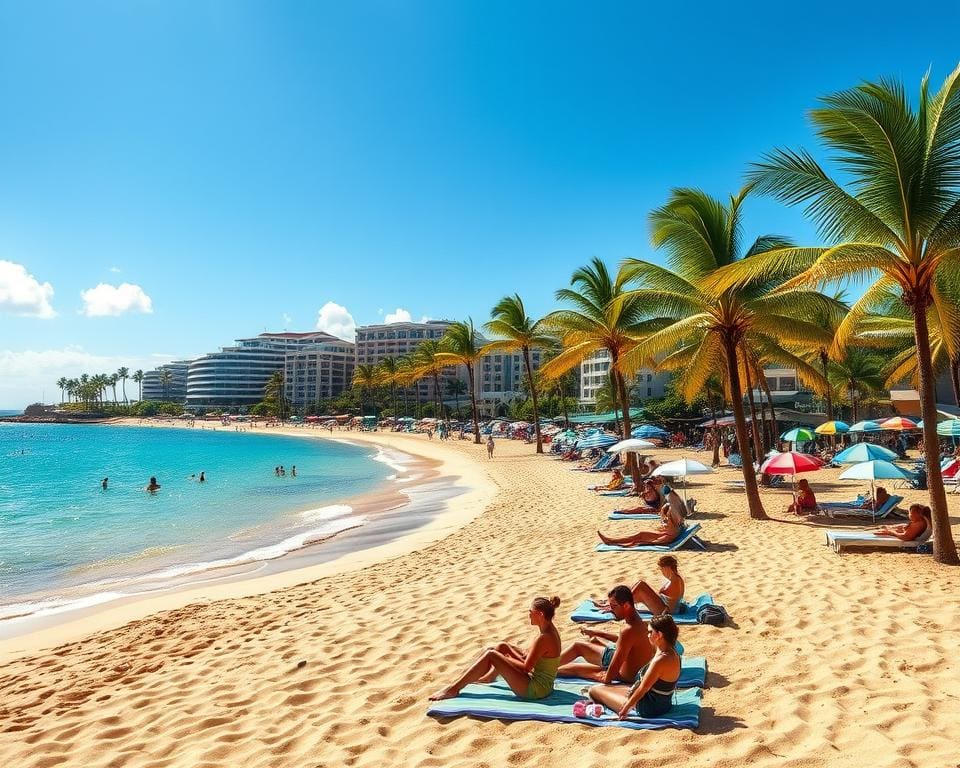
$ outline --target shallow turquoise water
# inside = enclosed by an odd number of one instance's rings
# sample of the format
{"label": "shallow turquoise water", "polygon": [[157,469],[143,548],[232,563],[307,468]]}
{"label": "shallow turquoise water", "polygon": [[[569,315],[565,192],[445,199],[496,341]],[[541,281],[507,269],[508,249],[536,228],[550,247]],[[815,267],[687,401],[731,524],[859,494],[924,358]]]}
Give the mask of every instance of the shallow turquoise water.
{"label": "shallow turquoise water", "polygon": [[[375,449],[301,438],[236,433],[227,429],[192,430],[81,425],[0,424],[0,619],[24,600],[69,594],[74,588],[107,578],[180,575],[218,563],[236,563],[270,558],[360,523],[335,501],[376,489],[394,471],[386,464],[373,460]],[[162,486],[155,495],[144,491],[151,474]],[[203,470],[208,480],[201,484],[188,477]],[[274,466],[285,465],[287,477],[275,477]],[[108,476],[108,489],[103,492],[99,481]],[[291,465],[296,465],[298,477],[290,477]]]}

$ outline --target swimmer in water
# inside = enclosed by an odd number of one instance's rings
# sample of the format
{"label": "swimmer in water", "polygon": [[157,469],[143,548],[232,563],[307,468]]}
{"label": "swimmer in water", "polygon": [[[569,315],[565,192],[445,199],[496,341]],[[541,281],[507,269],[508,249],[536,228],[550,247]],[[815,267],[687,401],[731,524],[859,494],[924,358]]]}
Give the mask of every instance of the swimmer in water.
{"label": "swimmer in water", "polygon": [[296,477],[297,476],[297,472],[296,467],[294,464],[291,469],[291,475],[292,477]]}
{"label": "swimmer in water", "polygon": [[201,471],[199,476],[198,481],[202,483],[205,482],[205,472]]}
{"label": "swimmer in water", "polygon": [[108,478],[104,477],[101,482],[101,486],[102,490],[107,490],[108,488]]}
{"label": "swimmer in water", "polygon": [[157,482],[156,477],[151,476],[149,483],[145,490],[151,493],[154,493],[161,488],[160,484]]}

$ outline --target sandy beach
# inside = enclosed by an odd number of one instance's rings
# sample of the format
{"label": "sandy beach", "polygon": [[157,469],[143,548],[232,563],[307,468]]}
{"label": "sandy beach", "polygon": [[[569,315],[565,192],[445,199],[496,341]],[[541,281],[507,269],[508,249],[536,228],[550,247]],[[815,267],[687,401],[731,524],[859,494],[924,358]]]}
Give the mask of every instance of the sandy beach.
{"label": "sandy beach", "polygon": [[[473,443],[428,441],[424,435],[348,434],[351,440],[368,440],[435,460],[472,490],[452,502],[453,513],[398,541],[309,569],[146,600],[0,646],[0,765],[33,768],[60,766],[410,766],[624,766],[636,764],[706,766],[956,766],[960,724],[959,665],[953,654],[960,641],[960,570],[937,568],[928,556],[886,552],[835,554],[823,544],[825,523],[786,518],[790,488],[762,491],[766,508],[778,521],[749,521],[742,492],[723,483],[740,475],[728,468],[693,485],[708,550],[679,553],[689,596],[708,590],[733,616],[731,626],[681,628],[688,654],[706,656],[710,668],[700,729],[649,732],[466,719],[438,721],[426,716],[427,696],[463,670],[479,649],[498,640],[527,641],[526,608],[534,595],[560,595],[558,627],[566,643],[579,634],[566,615],[584,596],[603,594],[611,585],[656,577],[655,554],[593,552],[597,531],[630,532],[644,523],[605,520],[622,499],[597,497],[583,489],[601,476],[569,471],[571,465],[535,455],[530,445],[499,440],[493,462]],[[838,469],[808,475],[821,501],[847,498],[863,488],[837,480]],[[960,534],[960,496],[949,496],[955,535]],[[904,506],[926,494],[907,491]],[[660,451],[657,458],[678,458],[680,451]]]}

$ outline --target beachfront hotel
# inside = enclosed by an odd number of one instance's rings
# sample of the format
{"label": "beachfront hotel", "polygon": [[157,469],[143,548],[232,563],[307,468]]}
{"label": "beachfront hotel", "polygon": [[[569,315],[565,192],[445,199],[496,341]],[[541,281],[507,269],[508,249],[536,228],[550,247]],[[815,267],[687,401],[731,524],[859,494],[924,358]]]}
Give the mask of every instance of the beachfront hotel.
{"label": "beachfront hotel", "polygon": [[[234,346],[222,348],[219,352],[210,353],[190,362],[187,373],[186,408],[201,408],[213,406],[252,406],[262,401],[266,384],[274,373],[285,370],[287,354],[307,351],[324,344],[332,344],[346,348],[350,344],[324,332],[315,331],[303,333],[264,333],[252,338],[238,339]],[[334,368],[319,366],[316,371],[332,372]],[[340,353],[328,351],[329,355],[334,356]],[[322,389],[327,385],[314,383]],[[304,392],[308,389],[304,380]]]}
{"label": "beachfront hotel", "polygon": [[[582,406],[595,406],[597,401],[597,392],[610,382],[609,374],[611,359],[608,351],[602,350],[595,353],[580,364],[580,374],[579,401]],[[642,368],[628,385],[633,387],[631,393],[634,399],[641,400],[663,397],[671,377],[669,373],[663,372],[659,373]]]}
{"label": "beachfront hotel", "polygon": [[285,395],[288,402],[297,407],[312,405],[322,400],[336,397],[351,387],[355,364],[355,344],[338,339],[328,340],[295,351],[286,353],[284,373]]}
{"label": "beachfront hotel", "polygon": [[[186,399],[188,367],[191,361],[184,360],[167,363],[144,373],[142,385],[142,399],[152,401],[182,402]],[[169,377],[165,377],[163,373],[169,373]]]}
{"label": "beachfront hotel", "polygon": [[[357,327],[356,333],[356,365],[375,365],[385,358],[397,358],[412,354],[421,343],[427,340],[439,341],[453,322],[446,320],[432,320],[425,322],[400,322]],[[434,398],[434,385],[432,377],[425,377],[408,388],[409,394],[418,395],[426,403]],[[457,370],[456,366],[447,366],[441,377],[440,388],[445,388],[446,381],[459,378],[466,382],[466,372]]]}

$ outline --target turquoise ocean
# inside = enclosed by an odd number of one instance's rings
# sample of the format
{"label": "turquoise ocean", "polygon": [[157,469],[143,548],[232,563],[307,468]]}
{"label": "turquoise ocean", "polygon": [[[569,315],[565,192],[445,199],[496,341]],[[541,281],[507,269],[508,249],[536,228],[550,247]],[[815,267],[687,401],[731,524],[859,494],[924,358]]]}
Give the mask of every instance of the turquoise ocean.
{"label": "turquoise ocean", "polygon": [[[384,487],[395,476],[397,460],[374,448],[333,441],[208,429],[144,428],[95,425],[0,424],[0,626],[23,617],[47,615],[185,581],[218,571],[249,567],[297,551],[367,522],[340,501]],[[155,475],[162,488],[154,494],[144,490],[151,476]],[[288,475],[277,478],[273,468],[283,464]],[[203,484],[195,479],[202,470],[207,478]],[[104,477],[109,478],[107,490],[100,488]]]}

